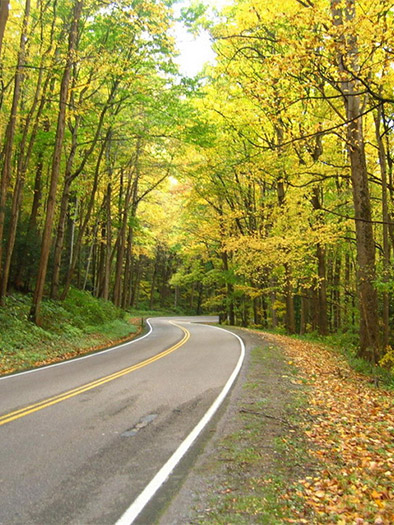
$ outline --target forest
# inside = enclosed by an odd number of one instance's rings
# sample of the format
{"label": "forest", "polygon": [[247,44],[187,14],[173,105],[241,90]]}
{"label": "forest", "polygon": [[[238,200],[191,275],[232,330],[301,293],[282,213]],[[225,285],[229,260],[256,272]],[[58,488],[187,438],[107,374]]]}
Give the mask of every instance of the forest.
{"label": "forest", "polygon": [[[217,313],[227,324],[278,329],[290,334],[345,334],[356,343],[358,355],[373,363],[394,364],[393,335],[390,328],[393,311],[394,182],[393,178],[394,84],[394,13],[392,3],[386,0],[235,0],[214,15],[202,4],[192,3],[176,16],[173,0],[0,0],[0,240],[0,309],[7,309],[10,295],[23,294],[31,298],[29,320],[39,325],[43,299],[64,301],[72,289],[84,290],[123,309],[165,307],[189,313]],[[176,63],[176,43],[172,27],[179,16],[192,32],[209,30],[217,59],[195,78],[182,77]]]}

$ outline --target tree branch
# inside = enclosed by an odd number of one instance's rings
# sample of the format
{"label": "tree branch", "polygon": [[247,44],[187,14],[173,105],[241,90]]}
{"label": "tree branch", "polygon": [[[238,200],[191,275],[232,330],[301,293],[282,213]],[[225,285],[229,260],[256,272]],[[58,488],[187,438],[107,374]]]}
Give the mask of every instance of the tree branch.
{"label": "tree branch", "polygon": [[389,225],[394,226],[394,222],[389,221],[369,220],[357,217],[352,217],[348,215],[341,214],[332,210],[326,209],[328,208],[321,207],[321,210],[334,215],[338,216],[347,220],[350,220],[364,222],[374,224],[385,224]]}

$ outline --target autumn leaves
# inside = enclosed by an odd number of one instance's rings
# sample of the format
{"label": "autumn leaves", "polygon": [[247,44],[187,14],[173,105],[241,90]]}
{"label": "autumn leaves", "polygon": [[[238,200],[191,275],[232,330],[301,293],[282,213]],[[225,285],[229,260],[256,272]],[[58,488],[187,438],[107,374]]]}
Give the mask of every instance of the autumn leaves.
{"label": "autumn leaves", "polygon": [[394,398],[392,393],[373,387],[369,378],[354,372],[340,356],[327,349],[313,344],[278,336],[265,336],[282,347],[300,371],[309,386],[307,390],[309,406],[302,426],[310,446],[309,454],[316,459],[319,469],[314,473],[298,481],[291,490],[296,492],[314,512],[317,523],[373,523],[381,525],[394,521],[394,451],[393,447],[394,415],[393,408]]}

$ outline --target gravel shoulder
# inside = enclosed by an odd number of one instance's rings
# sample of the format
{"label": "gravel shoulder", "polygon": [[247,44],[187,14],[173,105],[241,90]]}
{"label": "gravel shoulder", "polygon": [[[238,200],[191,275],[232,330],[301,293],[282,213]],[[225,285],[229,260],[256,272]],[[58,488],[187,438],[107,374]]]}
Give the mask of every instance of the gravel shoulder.
{"label": "gravel shoulder", "polygon": [[[197,446],[199,452],[187,474],[175,472],[180,488],[156,523],[160,525],[178,525],[204,523],[254,523],[252,514],[253,502],[248,502],[243,510],[237,511],[230,510],[231,521],[227,516],[226,506],[228,500],[250,500],[250,495],[259,493],[253,485],[253,480],[270,480],[278,474],[288,479],[299,473],[305,466],[288,466],[289,457],[287,451],[278,449],[276,442],[293,430],[290,421],[296,411],[295,402],[302,388],[293,380],[295,371],[294,367],[288,364],[282,351],[279,347],[265,339],[263,335],[250,332],[246,330],[234,330],[244,340],[246,348],[246,360],[237,381],[220,413]],[[279,517],[272,508],[272,524]]]}

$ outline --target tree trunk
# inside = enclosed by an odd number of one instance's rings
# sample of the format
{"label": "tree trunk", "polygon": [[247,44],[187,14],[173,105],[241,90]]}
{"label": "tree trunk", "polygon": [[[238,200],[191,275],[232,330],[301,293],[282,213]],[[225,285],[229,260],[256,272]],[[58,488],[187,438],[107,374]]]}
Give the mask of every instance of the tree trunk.
{"label": "tree trunk", "polygon": [[291,282],[291,274],[290,269],[288,264],[285,264],[285,290],[286,312],[286,328],[287,332],[291,334],[295,334],[296,332],[295,314],[294,301],[293,288]]}
{"label": "tree trunk", "polygon": [[[137,204],[137,195],[139,178],[140,174],[139,165],[142,146],[142,142],[139,136],[137,140],[135,155],[132,167],[129,167],[128,174],[128,181],[126,189],[123,207],[123,211],[121,217],[121,225],[119,235],[119,241],[115,273],[114,294],[114,303],[116,306],[120,306],[122,301],[121,295],[124,257],[126,238],[127,226],[130,213],[130,207],[132,202],[134,208]],[[121,202],[119,208],[122,206]]]}
{"label": "tree trunk", "polygon": [[[271,317],[271,322],[272,328],[277,328],[278,324],[278,315],[276,306],[277,298],[276,291],[273,290],[270,294]],[[272,278],[270,283],[271,287],[275,286],[276,284]]]}
{"label": "tree trunk", "polygon": [[307,333],[307,326],[309,315],[309,297],[307,297],[304,293],[301,297],[301,306],[300,327],[300,335],[303,335]]}
{"label": "tree trunk", "polygon": [[149,308],[152,309],[154,304],[154,297],[156,286],[158,271],[160,263],[160,247],[157,248],[157,249],[155,261],[154,268],[151,281],[151,286],[150,295]]}
{"label": "tree trunk", "polygon": [[6,295],[8,287],[9,275],[14,245],[15,244],[19,213],[22,201],[24,180],[24,177],[20,177],[16,180],[12,204],[10,225],[6,249],[6,253],[3,272],[1,281],[0,296],[0,305],[4,307],[4,298]]}
{"label": "tree trunk", "polygon": [[342,327],[341,302],[341,295],[340,291],[341,281],[341,254],[337,253],[335,256],[335,262],[333,272],[333,325],[334,331],[339,331]]}
{"label": "tree trunk", "polygon": [[[296,332],[295,319],[294,300],[292,287],[291,282],[291,269],[289,264],[285,262],[284,266],[286,283],[285,281],[285,293],[286,315],[286,328],[289,333],[292,334]],[[282,179],[277,181],[277,193],[279,206],[283,207],[285,203],[285,187]],[[277,127],[278,144],[282,144],[282,131]]]}
{"label": "tree trunk", "polygon": [[2,47],[4,35],[9,13],[9,0],[0,0],[0,109],[3,101],[4,85],[2,75],[3,64],[1,58]]}
{"label": "tree trunk", "polygon": [[[14,81],[14,86],[12,103],[10,117],[7,126],[5,136],[5,141],[3,151],[3,163],[0,181],[0,241],[3,239],[5,214],[7,195],[11,177],[14,140],[18,111],[25,60],[28,21],[30,16],[30,0],[26,0],[20,40],[20,44]],[[2,261],[3,257],[2,242],[0,242],[0,276],[2,273]]]}
{"label": "tree trunk", "polygon": [[[100,267],[100,275],[98,287],[98,296],[106,300],[110,299],[109,298],[110,277],[111,263],[112,239],[111,199],[112,197],[112,185],[110,181],[108,184],[104,201],[105,221],[102,230],[102,245]],[[105,245],[103,240],[103,239],[105,239]]]}
{"label": "tree trunk", "polygon": [[257,326],[261,324],[261,317],[259,309],[260,298],[258,297],[254,297],[253,302],[253,324]]}
{"label": "tree trunk", "polygon": [[142,259],[143,261],[142,255],[140,255],[136,263],[135,272],[135,277],[132,286],[132,290],[130,304],[133,307],[137,307],[138,304],[139,290],[140,283],[142,271]]}
{"label": "tree trunk", "polygon": [[54,254],[53,271],[51,287],[51,298],[56,299],[58,298],[59,283],[62,255],[64,243],[67,212],[68,211],[71,185],[73,180],[72,173],[72,169],[77,147],[78,123],[78,118],[72,130],[71,148],[67,159],[64,179],[64,183],[60,205],[59,217],[58,222],[56,237]]}
{"label": "tree trunk", "polygon": [[86,213],[82,220],[82,215],[76,243],[74,244],[74,220],[71,227],[72,234],[71,237],[70,260],[69,268],[67,274],[63,291],[61,295],[61,300],[64,300],[67,296],[75,270],[79,261],[83,238],[88,227],[95,201],[98,184],[99,173],[100,157],[97,164],[90,196],[86,208]]}
{"label": "tree trunk", "polygon": [[229,280],[229,266],[228,255],[227,251],[223,250],[221,254],[222,258],[223,266],[224,271],[226,275],[226,312],[229,323],[231,326],[235,326],[235,320],[234,297],[234,288],[233,284]]}
{"label": "tree trunk", "polygon": [[[19,148],[19,154],[15,186],[12,204],[11,219],[9,228],[4,267],[1,283],[0,296],[0,302],[2,303],[3,299],[7,292],[11,264],[16,238],[16,236],[23,196],[23,192],[26,174],[32,153],[43,110],[46,102],[46,94],[49,83],[50,75],[48,75],[42,91],[40,104],[36,112],[41,90],[43,70],[41,68],[32,105],[23,125],[22,138]],[[36,111],[34,122],[29,141],[27,140],[31,122]]]}
{"label": "tree trunk", "polygon": [[9,0],[0,0],[0,55],[1,55],[3,39],[6,25],[8,19],[9,9]]}
{"label": "tree trunk", "polygon": [[[54,267],[51,288],[51,297],[57,299],[60,280],[61,259],[64,246],[65,226],[70,194],[71,183],[82,173],[86,163],[92,154],[97,143],[104,123],[105,116],[112,103],[120,81],[116,80],[113,85],[109,94],[106,102],[102,108],[94,136],[89,148],[85,151],[79,166],[73,171],[74,161],[78,145],[77,140],[81,116],[77,115],[72,131],[71,149],[67,161],[64,184],[57,230],[54,259]],[[98,165],[100,165],[105,149],[111,135],[111,128],[109,128],[102,143],[98,159]],[[73,84],[77,81],[77,71],[74,71]],[[82,103],[84,90],[79,97],[79,104]]]}
{"label": "tree trunk", "polygon": [[89,250],[86,267],[85,271],[85,275],[82,290],[86,290],[89,275],[90,267],[92,262],[94,250],[96,244],[97,230],[97,223],[95,223],[93,230],[93,238]]}
{"label": "tree trunk", "polygon": [[[353,200],[356,217],[357,261],[358,265],[358,292],[360,304],[360,355],[374,362],[378,361],[380,344],[377,294],[373,284],[376,278],[375,267],[375,246],[371,218],[371,210],[368,183],[368,177],[364,149],[364,142],[360,119],[349,123],[348,128],[349,155],[351,162],[351,172],[353,195]],[[353,96],[347,99],[347,116],[349,121],[360,114],[360,109],[358,97]]]}
{"label": "tree trunk", "polygon": [[128,174],[128,183],[125,194],[124,205],[122,202],[122,198],[124,191],[123,185],[124,181],[123,176],[123,171],[121,171],[121,183],[120,187],[118,208],[119,212],[120,229],[118,234],[117,245],[117,253],[115,269],[115,274],[113,294],[113,301],[116,307],[121,305],[121,297],[123,269],[127,225],[129,204],[131,197],[131,185],[132,171],[130,170]]}
{"label": "tree trunk", "polygon": [[72,17],[72,22],[69,35],[68,52],[64,71],[61,83],[59,105],[59,110],[54,150],[53,155],[49,190],[47,202],[46,216],[42,239],[41,253],[35,290],[29,318],[38,325],[42,299],[43,295],[49,256],[56,201],[56,194],[60,168],[62,148],[65,128],[65,121],[71,71],[78,38],[78,25],[82,10],[82,0],[75,0]]}
{"label": "tree trunk", "polygon": [[[326,266],[325,248],[319,241],[316,247],[317,269],[318,276],[317,289],[317,310],[316,314],[318,331],[320,335],[328,335],[327,302]],[[317,225],[321,224],[321,217],[319,214],[321,211],[321,205],[320,196],[321,192],[319,187],[314,186],[312,196],[312,204],[314,209],[317,213]]]}
{"label": "tree trunk", "polygon": [[198,297],[197,302],[196,315],[200,315],[201,313],[202,301],[204,289],[203,283],[200,281],[197,286],[198,286]]}
{"label": "tree trunk", "polygon": [[[379,164],[381,173],[382,185],[382,194],[383,244],[383,273],[382,277],[385,284],[389,281],[390,263],[390,254],[389,233],[388,224],[390,220],[388,209],[387,186],[387,158],[385,148],[380,129],[383,116],[382,113],[382,106],[380,105],[377,112],[375,115],[375,126],[376,138],[378,146],[379,160]],[[383,345],[385,349],[389,345],[390,329],[390,318],[389,314],[390,296],[387,290],[385,290],[382,295],[383,301]]]}
{"label": "tree trunk", "polygon": [[38,236],[38,228],[37,224],[38,220],[38,212],[40,207],[42,195],[42,182],[43,160],[43,154],[42,151],[38,154],[33,195],[33,201],[28,224],[23,245],[23,249],[20,254],[15,282],[17,289],[27,291],[30,289],[31,267],[26,271],[26,257],[22,254],[26,254],[29,239],[31,239],[34,233]]}
{"label": "tree trunk", "polygon": [[[378,362],[381,346],[380,342],[377,293],[373,284],[376,276],[375,269],[375,247],[371,217],[371,208],[368,181],[368,174],[365,153],[365,145],[362,122],[362,111],[358,84],[346,70],[344,64],[357,74],[358,49],[356,37],[351,33],[341,33],[339,40],[338,70],[343,80],[340,87],[344,97],[347,125],[346,129],[347,147],[351,168],[351,175],[354,211],[356,216],[355,225],[356,231],[358,291],[360,314],[360,346],[359,355],[373,362]],[[335,26],[344,26],[344,16],[347,22],[355,20],[355,0],[347,0],[344,8],[341,0],[332,0],[332,6],[333,22]]]}
{"label": "tree trunk", "polygon": [[123,280],[122,299],[121,308],[125,309],[129,306],[130,302],[131,294],[131,282],[132,260],[132,248],[133,230],[129,225],[128,229],[126,250],[125,265],[124,276]]}

